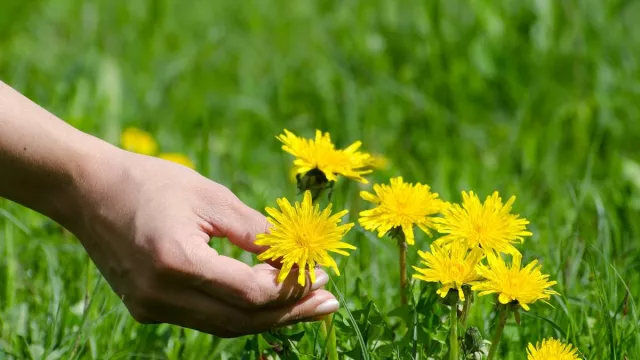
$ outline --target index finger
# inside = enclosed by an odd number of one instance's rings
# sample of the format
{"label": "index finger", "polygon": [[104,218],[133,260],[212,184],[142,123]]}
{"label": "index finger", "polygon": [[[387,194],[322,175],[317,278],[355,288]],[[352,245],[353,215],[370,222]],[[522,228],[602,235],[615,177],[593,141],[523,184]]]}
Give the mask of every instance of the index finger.
{"label": "index finger", "polygon": [[272,306],[280,306],[297,302],[311,292],[319,289],[327,283],[329,279],[328,275],[322,269],[316,269],[316,281],[312,284],[308,273],[305,287],[301,286],[297,283],[297,269],[293,269],[288,277],[281,283],[276,282],[279,270],[264,264],[252,267],[235,259],[220,255],[203,243],[191,255],[191,260],[195,266],[190,275],[193,285],[202,291],[226,303],[248,309],[254,309]]}

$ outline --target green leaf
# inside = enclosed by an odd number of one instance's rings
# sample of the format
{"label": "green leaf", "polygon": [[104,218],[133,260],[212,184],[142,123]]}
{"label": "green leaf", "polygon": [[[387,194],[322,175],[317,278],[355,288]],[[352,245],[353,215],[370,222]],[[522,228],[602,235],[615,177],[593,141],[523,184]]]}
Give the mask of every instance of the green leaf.
{"label": "green leaf", "polygon": [[369,355],[366,349],[366,344],[362,335],[359,329],[357,321],[354,318],[352,314],[346,305],[346,303],[343,295],[334,282],[332,278],[331,281],[334,290],[341,304],[347,313],[349,319],[356,333],[358,341],[358,346],[362,355],[361,360],[369,360]]}

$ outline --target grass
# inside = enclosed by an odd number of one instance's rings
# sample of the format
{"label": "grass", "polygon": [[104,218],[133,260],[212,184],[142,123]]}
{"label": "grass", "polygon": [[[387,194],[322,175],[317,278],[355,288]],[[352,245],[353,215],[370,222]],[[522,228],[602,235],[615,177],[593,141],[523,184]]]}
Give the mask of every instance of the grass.
{"label": "grass", "polygon": [[[181,3],[164,0],[123,2],[64,0],[54,2],[5,0],[0,17],[0,78],[78,128],[117,144],[120,131],[130,124],[153,132],[165,150],[190,154],[202,174],[231,188],[241,199],[258,210],[275,203],[275,197],[297,195],[287,176],[291,160],[274,138],[284,127],[309,136],[315,128],[329,131],[340,146],[361,139],[366,149],[389,157],[390,167],[371,176],[377,182],[401,173],[408,181],[427,182],[447,200],[460,201],[460,190],[472,189],[484,197],[497,189],[505,196],[516,194],[515,211],[530,220],[534,236],[521,247],[526,262],[538,257],[562,294],[551,299],[553,307],[536,304],[517,327],[510,319],[500,348],[500,359],[523,359],[526,345],[552,335],[575,344],[587,359],[640,359],[640,334],[637,301],[640,297],[640,122],[637,101],[640,90],[638,54],[640,50],[640,3],[625,0],[451,1],[226,1]],[[134,323],[74,238],[40,215],[0,199],[0,359],[255,359],[259,350],[274,355],[267,342],[280,344],[282,358],[315,359],[325,353],[316,323],[258,336],[224,340],[167,325],[143,326]],[[421,359],[442,356],[447,335],[440,322],[447,309],[438,304],[433,287],[412,282],[410,308],[399,308],[397,264],[396,244],[355,228],[346,239],[359,247],[351,257],[339,260],[343,275],[334,279],[330,287],[344,305],[335,320],[340,354],[356,359]],[[491,298],[480,298],[468,321],[490,339],[496,321]],[[351,220],[365,204],[357,198],[358,186],[342,181],[334,192],[335,207],[350,209]],[[220,240],[213,240],[213,247],[251,263],[256,260]],[[417,246],[409,248],[408,264],[417,263],[415,249],[428,247],[428,238],[418,234]]]}

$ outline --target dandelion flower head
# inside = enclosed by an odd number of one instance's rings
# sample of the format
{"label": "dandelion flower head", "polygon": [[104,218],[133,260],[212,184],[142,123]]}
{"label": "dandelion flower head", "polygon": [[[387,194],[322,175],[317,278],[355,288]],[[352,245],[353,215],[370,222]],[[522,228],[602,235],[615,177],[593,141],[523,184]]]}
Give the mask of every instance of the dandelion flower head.
{"label": "dandelion flower head", "polygon": [[142,130],[137,128],[130,127],[125,129],[121,135],[121,139],[120,139],[122,148],[129,151],[145,155],[155,155],[158,150],[158,144],[151,134]]}
{"label": "dandelion flower head", "polygon": [[438,198],[438,194],[430,191],[430,187],[419,183],[413,184],[404,182],[402,177],[390,178],[390,184],[374,184],[373,189],[375,194],[363,190],[360,194],[363,199],[377,205],[375,208],[360,212],[359,222],[365,229],[378,232],[378,236],[381,237],[394,228],[401,228],[406,240],[409,245],[413,245],[415,241],[413,226],[417,226],[431,237],[430,228],[434,228],[434,216],[442,211],[448,204]]}
{"label": "dandelion flower head", "polygon": [[540,343],[536,343],[535,348],[532,343],[528,343],[527,360],[578,360],[578,350],[570,344],[565,344],[553,338],[545,339]]}
{"label": "dandelion flower head", "polygon": [[459,298],[464,301],[465,297],[462,288],[463,285],[469,285],[479,279],[476,269],[477,264],[483,258],[483,252],[480,248],[475,248],[470,251],[460,243],[453,243],[450,247],[444,248],[437,245],[432,245],[429,252],[418,251],[419,256],[422,258],[422,262],[427,268],[412,267],[419,273],[413,275],[414,278],[429,282],[437,282],[441,284],[441,288],[436,292],[443,298],[447,296],[449,290],[454,289],[458,291]]}
{"label": "dandelion flower head", "polygon": [[549,275],[542,274],[541,268],[536,259],[521,269],[521,254],[513,255],[512,266],[507,265],[501,256],[486,252],[488,265],[480,264],[477,267],[477,272],[484,280],[473,285],[471,290],[480,291],[479,296],[497,293],[499,302],[503,304],[516,303],[520,305],[526,311],[530,310],[529,305],[539,300],[544,301],[550,299],[550,295],[559,294],[549,288],[557,283],[548,280]]}
{"label": "dandelion flower head", "polygon": [[331,215],[331,203],[321,212],[318,205],[313,205],[310,191],[305,191],[302,203],[297,202],[292,206],[286,198],[277,199],[280,210],[267,206],[268,220],[273,226],[269,233],[258,235],[255,244],[263,246],[269,246],[268,250],[258,256],[258,260],[282,260],[282,266],[277,280],[281,282],[285,280],[294,265],[299,267],[298,283],[304,287],[306,280],[305,269],[309,270],[311,282],[315,282],[315,273],[314,269],[317,264],[330,267],[339,275],[338,267],[330,252],[347,256],[350,254],[344,249],[356,249],[354,245],[341,241],[345,234],[353,227],[353,223],[339,225],[341,218],[349,211],[345,210]]}
{"label": "dandelion flower head", "polygon": [[295,156],[294,165],[296,174],[305,174],[310,171],[316,169],[322,172],[328,181],[336,181],[338,174],[363,183],[369,182],[362,176],[372,172],[370,168],[371,160],[371,155],[365,152],[358,151],[361,145],[361,141],[356,141],[345,149],[336,149],[331,140],[329,132],[323,134],[320,130],[316,130],[315,139],[309,139],[298,137],[293,133],[285,129],[283,134],[276,137],[283,143],[282,149]]}
{"label": "dandelion flower head", "polygon": [[476,194],[472,191],[468,193],[463,191],[462,195],[463,199],[462,204],[454,204],[443,211],[443,217],[435,220],[437,224],[437,230],[446,235],[435,241],[441,244],[447,244],[457,241],[463,241],[468,248],[480,247],[486,251],[502,252],[510,254],[520,253],[512,244],[517,241],[523,242],[523,237],[532,235],[532,233],[526,230],[526,225],[530,223],[525,219],[510,213],[516,196],[512,196],[504,205],[498,193],[495,192],[482,203]]}

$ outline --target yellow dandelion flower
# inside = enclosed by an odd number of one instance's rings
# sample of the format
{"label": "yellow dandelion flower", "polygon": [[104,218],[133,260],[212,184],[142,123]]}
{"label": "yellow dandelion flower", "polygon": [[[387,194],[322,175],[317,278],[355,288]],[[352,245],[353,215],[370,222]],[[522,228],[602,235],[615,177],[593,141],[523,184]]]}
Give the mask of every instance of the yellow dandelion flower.
{"label": "yellow dandelion flower", "polygon": [[336,149],[331,140],[329,133],[323,133],[317,129],[315,139],[307,139],[299,137],[285,129],[283,134],[276,137],[283,143],[282,149],[296,157],[294,161],[295,170],[297,174],[304,174],[312,170],[317,169],[323,173],[328,181],[336,181],[338,174],[363,183],[369,183],[362,176],[373,172],[366,167],[369,167],[371,155],[364,152],[357,151],[361,145],[360,141],[355,142],[345,149]]}
{"label": "yellow dandelion flower", "polygon": [[151,134],[142,130],[137,128],[129,127],[121,134],[121,145],[123,149],[137,153],[147,155],[155,155],[158,150],[158,144]]}
{"label": "yellow dandelion flower", "polygon": [[448,249],[434,245],[430,246],[431,252],[418,251],[418,253],[423,260],[422,262],[427,268],[412,267],[419,273],[413,275],[413,278],[429,282],[437,282],[441,284],[441,288],[437,292],[442,298],[446,297],[450,289],[457,289],[460,299],[464,301],[465,297],[462,288],[463,285],[469,285],[480,278],[476,271],[476,266],[483,256],[483,252],[480,248],[475,248],[470,251],[459,242],[453,244]]}
{"label": "yellow dandelion flower", "polygon": [[516,196],[512,196],[504,205],[498,193],[495,192],[482,203],[476,194],[472,192],[467,193],[462,191],[463,200],[462,205],[454,204],[443,211],[443,217],[435,220],[439,233],[448,234],[435,241],[440,244],[447,244],[457,241],[463,241],[469,249],[478,246],[487,251],[503,252],[510,254],[517,254],[520,252],[511,244],[517,241],[524,242],[523,236],[532,236],[532,232],[526,231],[526,226],[530,222],[510,212]]}
{"label": "yellow dandelion flower", "polygon": [[488,265],[479,264],[477,267],[477,272],[484,280],[472,286],[472,290],[481,291],[478,296],[482,296],[495,293],[498,294],[498,299],[501,304],[515,303],[519,304],[524,310],[529,311],[529,305],[539,300],[544,301],[550,299],[550,295],[558,293],[549,288],[557,283],[554,281],[548,281],[549,275],[545,275],[541,273],[541,268],[536,259],[521,269],[521,255],[517,254],[513,255],[512,265],[508,266],[502,258],[502,257],[491,252],[486,252]]}
{"label": "yellow dandelion flower", "polygon": [[331,216],[331,203],[321,212],[318,205],[313,205],[310,191],[305,191],[302,203],[296,202],[293,207],[285,197],[277,200],[280,210],[269,207],[265,208],[269,216],[268,220],[273,226],[268,234],[259,234],[255,243],[270,248],[258,256],[258,260],[282,260],[282,266],[278,278],[279,283],[285,280],[294,264],[299,267],[298,283],[304,287],[306,278],[304,269],[308,268],[312,282],[315,282],[315,273],[314,268],[316,264],[331,267],[337,275],[340,275],[337,264],[328,252],[338,253],[346,256],[350,254],[342,249],[357,249],[352,245],[341,241],[344,235],[353,227],[353,223],[338,225],[342,217],[349,211],[345,210]]}
{"label": "yellow dandelion flower", "polygon": [[364,200],[374,203],[378,207],[360,212],[359,222],[365,229],[378,232],[378,237],[385,235],[389,230],[400,227],[408,244],[413,245],[415,241],[413,229],[414,224],[430,236],[433,236],[429,228],[434,228],[434,216],[446,207],[447,203],[439,199],[437,193],[431,193],[429,185],[405,183],[402,177],[390,178],[390,185],[384,184],[375,184],[373,188],[375,195],[364,190],[359,194]]}
{"label": "yellow dandelion flower", "polygon": [[195,166],[191,159],[185,155],[180,153],[162,153],[158,155],[159,158],[173,162],[187,167],[195,170]]}
{"label": "yellow dandelion flower", "polygon": [[565,344],[553,338],[544,339],[541,344],[537,342],[535,348],[532,343],[528,343],[527,360],[578,360],[578,349],[569,344]]}

